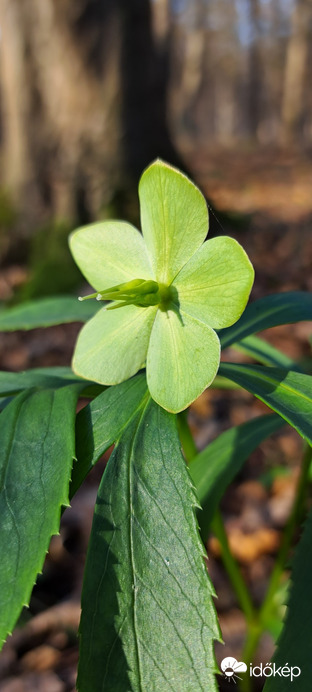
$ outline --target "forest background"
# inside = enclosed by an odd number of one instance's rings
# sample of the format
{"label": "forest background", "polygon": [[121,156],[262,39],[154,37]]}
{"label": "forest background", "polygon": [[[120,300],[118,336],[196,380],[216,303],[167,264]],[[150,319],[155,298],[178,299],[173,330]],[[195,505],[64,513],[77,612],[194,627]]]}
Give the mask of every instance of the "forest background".
{"label": "forest background", "polygon": [[[310,198],[312,129],[311,56],[312,9],[310,0],[114,0],[26,0],[0,0],[0,186],[0,263],[15,261],[31,269],[31,283],[22,295],[53,293],[75,287],[78,277],[65,250],[68,228],[108,216],[137,217],[136,182],[144,167],[158,156],[187,170],[203,188],[216,210],[249,213],[265,209],[278,221],[302,220],[311,210]],[[35,265],[39,256],[45,280],[32,276],[41,271]],[[2,299],[12,298],[10,290],[2,286]],[[54,275],[58,262],[69,270]]]}
{"label": "forest background", "polygon": [[[311,79],[312,47],[312,0],[74,0],[0,0],[0,301],[4,305],[58,293],[87,291],[67,249],[67,235],[73,228],[102,218],[124,218],[138,225],[137,183],[143,168],[158,156],[187,172],[203,190],[210,206],[211,234],[234,236],[246,249],[257,271],[252,299],[281,290],[312,290],[312,254],[311,231],[312,207],[312,102]],[[0,679],[2,692],[22,692],[33,689],[49,692],[70,692],[74,687],[77,646],[72,632],[77,630],[82,569],[97,484],[103,468],[101,464],[69,512],[64,513],[61,535],[53,539],[49,558],[23,621],[29,624],[12,637],[0,658]],[[254,454],[239,482],[225,499],[223,508],[231,545],[256,601],[263,597],[282,529],[289,512],[300,455],[300,444],[295,432],[285,431]],[[17,371],[29,367],[69,364],[79,324],[0,336],[0,368]],[[264,410],[248,394],[207,392],[192,407],[190,421],[199,449],[230,424],[237,424]],[[244,637],[244,626],[220,563],[218,546],[212,537],[209,546],[209,568],[217,590],[221,626],[231,654],[238,656]],[[310,325],[302,323],[291,328],[281,327],[268,335],[272,343],[297,360],[310,357]],[[265,640],[261,661],[270,660],[273,643]],[[272,468],[287,469],[281,480],[274,480]],[[259,483],[259,474],[271,473],[269,484]]]}

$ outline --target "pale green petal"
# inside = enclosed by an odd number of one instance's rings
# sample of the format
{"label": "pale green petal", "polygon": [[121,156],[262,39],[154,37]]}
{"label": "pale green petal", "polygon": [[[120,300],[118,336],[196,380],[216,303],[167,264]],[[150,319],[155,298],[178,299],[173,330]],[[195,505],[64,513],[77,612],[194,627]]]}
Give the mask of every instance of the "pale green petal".
{"label": "pale green petal", "polygon": [[72,366],[75,373],[83,377],[105,385],[112,385],[120,383],[135,374],[145,362],[150,334],[157,310],[156,306],[145,308],[130,305],[114,310],[100,310],[82,329],[79,335],[74,354]]}
{"label": "pale green petal", "polygon": [[139,231],[129,223],[118,221],[108,221],[93,224],[79,229],[71,234],[69,241],[71,251],[76,262],[89,283],[98,291],[134,279],[147,279],[154,278],[143,238]]}
{"label": "pale green petal", "polygon": [[207,241],[202,246],[183,268],[174,281],[174,285],[177,290],[180,309],[195,317],[201,319],[212,327],[217,329],[227,327],[236,322],[242,313],[246,306],[254,278],[254,270],[245,252],[238,242],[228,237],[219,237]]}
{"label": "pale green petal", "polygon": [[171,310],[167,312],[158,310],[151,334],[147,357],[147,382],[152,398],[161,406],[171,412],[175,413],[184,409],[201,394],[206,387],[212,382],[218,370],[220,358],[220,344],[216,333],[208,326],[202,322],[182,312],[179,314]]}
{"label": "pale green petal", "polygon": [[169,284],[203,242],[208,232],[208,213],[206,201],[196,186],[185,176],[179,171],[158,160],[150,166],[142,175],[139,186],[139,193],[141,209],[141,221],[143,234],[157,281]]}

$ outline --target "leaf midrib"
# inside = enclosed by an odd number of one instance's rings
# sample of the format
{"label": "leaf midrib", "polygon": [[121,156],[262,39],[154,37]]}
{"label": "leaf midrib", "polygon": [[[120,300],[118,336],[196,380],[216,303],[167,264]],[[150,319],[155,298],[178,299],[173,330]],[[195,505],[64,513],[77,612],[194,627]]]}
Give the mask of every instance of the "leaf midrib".
{"label": "leaf midrib", "polygon": [[[21,542],[20,535],[18,527],[13,510],[9,501],[8,496],[6,484],[6,480],[11,457],[12,453],[13,442],[20,413],[22,407],[25,401],[28,397],[28,393],[24,393],[24,395],[17,408],[13,419],[12,432],[10,436],[8,451],[6,455],[4,466],[3,480],[3,484],[0,488],[0,494],[3,492],[7,506],[11,515],[13,524],[15,528],[17,539],[18,548],[17,552],[17,556],[14,575],[14,584],[15,586],[16,577],[18,572],[18,568],[20,560],[20,548]],[[14,596],[15,589],[12,588],[10,592],[11,593],[10,600],[10,604]]]}
{"label": "leaf midrib", "polygon": [[132,438],[130,448],[129,459],[128,482],[128,490],[129,506],[130,510],[129,515],[129,539],[130,561],[132,576],[132,584],[133,620],[133,629],[137,664],[139,685],[142,692],[144,692],[143,687],[143,677],[141,667],[139,644],[140,639],[137,631],[136,612],[136,575],[134,555],[133,526],[133,508],[132,497],[133,467],[133,452],[138,433],[139,428],[147,408],[150,403],[150,395],[145,404],[143,404],[141,412],[138,415],[135,431]]}

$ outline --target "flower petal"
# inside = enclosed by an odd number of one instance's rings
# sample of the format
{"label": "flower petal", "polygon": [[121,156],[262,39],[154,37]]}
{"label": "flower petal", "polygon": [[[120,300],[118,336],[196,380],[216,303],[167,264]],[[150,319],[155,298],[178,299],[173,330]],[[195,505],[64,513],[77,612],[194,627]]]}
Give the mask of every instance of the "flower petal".
{"label": "flower petal", "polygon": [[114,310],[100,310],[82,329],[79,335],[74,354],[72,366],[75,373],[85,378],[107,385],[117,384],[127,379],[136,373],[145,362],[150,334],[157,310],[156,306],[145,308],[130,305]]}
{"label": "flower petal", "polygon": [[246,306],[254,278],[254,270],[245,252],[238,242],[228,237],[219,237],[207,241],[202,246],[182,269],[174,281],[174,285],[178,292],[179,305],[181,310],[202,320],[214,328],[222,328],[230,326],[237,321]]}
{"label": "flower petal", "polygon": [[218,370],[220,359],[220,344],[216,333],[206,324],[182,312],[158,310],[151,334],[147,357],[147,382],[152,398],[161,406],[171,412],[175,413],[184,409],[201,394],[206,387],[212,382]]}
{"label": "flower petal", "polygon": [[137,229],[130,224],[119,221],[108,221],[93,224],[79,229],[71,234],[69,241],[71,251],[76,262],[89,283],[98,291],[105,289],[128,280],[137,278],[147,279],[154,278],[143,237]]}
{"label": "flower petal", "polygon": [[141,221],[143,234],[149,254],[156,280],[169,285],[181,268],[182,268],[204,241],[208,231],[208,213],[206,201],[200,191],[190,180],[179,171],[158,160],[150,166],[142,175],[139,186],[139,193],[141,209]]}

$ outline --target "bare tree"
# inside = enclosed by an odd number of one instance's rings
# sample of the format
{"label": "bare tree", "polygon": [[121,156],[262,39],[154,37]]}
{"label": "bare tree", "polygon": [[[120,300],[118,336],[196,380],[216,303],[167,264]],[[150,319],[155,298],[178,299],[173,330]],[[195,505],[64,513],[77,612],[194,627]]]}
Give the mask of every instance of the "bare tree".
{"label": "bare tree", "polygon": [[170,34],[164,30],[163,41],[156,40],[152,30],[152,12],[149,0],[66,0],[0,0],[0,23],[2,34],[0,61],[0,82],[3,134],[1,154],[2,162],[2,182],[10,191],[28,226],[37,224],[48,215],[85,221],[96,216],[101,206],[110,200],[116,188],[120,188],[127,179],[136,179],[144,166],[158,155],[177,163],[178,158],[169,136],[166,107]]}
{"label": "bare tree", "polygon": [[249,122],[251,134],[257,136],[261,117],[262,107],[262,92],[263,88],[262,73],[263,66],[261,46],[261,33],[260,29],[261,13],[261,6],[259,0],[249,0],[250,22],[251,23],[252,37],[250,44],[249,57],[249,78],[248,101]]}
{"label": "bare tree", "polygon": [[285,141],[298,135],[302,129],[302,122],[304,110],[304,91],[306,79],[307,61],[309,46],[309,42],[312,26],[312,4],[311,0],[297,0],[292,13],[291,24],[291,30],[288,43],[285,66],[283,98],[282,103],[282,134]]}

